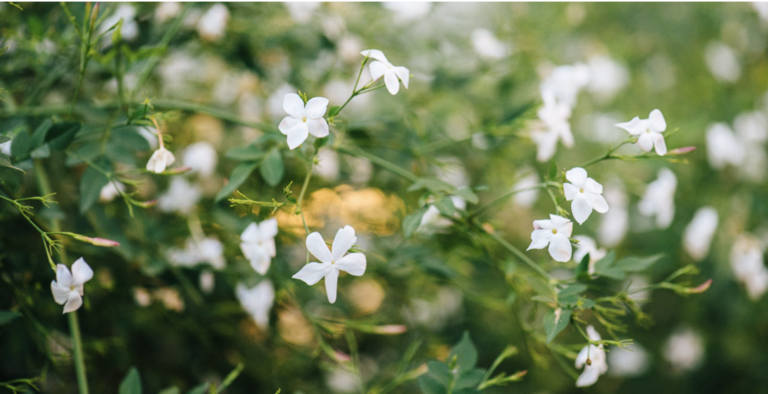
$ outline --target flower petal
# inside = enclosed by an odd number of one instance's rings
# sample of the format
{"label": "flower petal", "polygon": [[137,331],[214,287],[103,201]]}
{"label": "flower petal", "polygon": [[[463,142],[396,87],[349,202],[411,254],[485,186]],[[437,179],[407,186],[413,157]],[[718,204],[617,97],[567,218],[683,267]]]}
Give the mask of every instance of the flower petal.
{"label": "flower petal", "polygon": [[537,249],[542,249],[548,245],[553,235],[552,230],[550,229],[539,229],[533,231],[531,235],[532,242],[526,250]]}
{"label": "flower petal", "polygon": [[313,285],[317,283],[321,279],[327,275],[332,269],[331,265],[328,263],[319,263],[313,262],[306,265],[298,272],[292,276],[292,278],[301,280],[309,285]]}
{"label": "flower petal", "polygon": [[337,286],[338,282],[339,270],[332,267],[329,273],[325,277],[325,284],[328,300],[331,304],[335,303],[337,296]]}
{"label": "flower petal", "polygon": [[395,73],[391,70],[387,70],[384,75],[384,81],[387,89],[392,95],[396,95],[398,93],[400,84],[398,79]]}
{"label": "flower petal", "polygon": [[551,220],[535,220],[534,222],[533,220],[533,225],[534,229],[538,230],[539,229],[546,229],[550,230],[553,228],[553,224]]}
{"label": "flower petal", "polygon": [[573,185],[580,188],[584,185],[586,181],[588,176],[587,172],[584,168],[576,167],[566,172],[566,179],[570,181]]}
{"label": "flower petal", "polygon": [[364,274],[367,265],[366,258],[363,253],[351,253],[337,261],[336,262],[336,266],[339,270],[344,271],[352,275],[356,276],[360,276]]}
{"label": "flower petal", "polygon": [[304,102],[298,94],[294,93],[290,93],[285,96],[283,105],[283,109],[291,116],[300,120],[305,116],[305,107]]}
{"label": "flower petal", "polygon": [[620,123],[614,125],[625,130],[633,135],[637,135],[643,132],[645,132],[646,128],[646,122],[642,120],[637,116],[628,122]]}
{"label": "flower petal", "polygon": [[587,333],[590,340],[594,341],[598,341],[602,340],[600,335],[594,327],[590,325],[590,326],[587,327]]}
{"label": "flower petal", "polygon": [[580,224],[582,224],[587,220],[591,213],[593,209],[591,203],[587,197],[583,193],[579,193],[574,199],[571,206],[574,219]]}
{"label": "flower petal", "polygon": [[255,255],[253,259],[250,260],[250,263],[253,269],[262,276],[266,274],[270,267],[271,263],[271,257],[264,253],[260,253]]}
{"label": "flower petal", "polygon": [[51,281],[51,288],[54,299],[57,304],[63,305],[67,301],[70,291],[70,287],[64,287],[59,284],[55,281]]}
{"label": "flower petal", "polygon": [[305,122],[301,122],[292,128],[288,130],[287,135],[288,136],[287,141],[289,148],[292,150],[299,146],[307,139],[308,135],[308,127]]}
{"label": "flower petal", "polygon": [[318,119],[312,119],[307,121],[308,128],[308,132],[314,136],[318,138],[322,138],[328,136],[329,132],[329,127],[327,122],[323,117]]}
{"label": "flower petal", "polygon": [[564,226],[571,222],[568,219],[558,215],[550,214],[550,218],[552,225],[551,229],[552,228],[558,229],[558,231]]}
{"label": "flower petal", "polygon": [[329,103],[329,99],[322,97],[314,97],[307,102],[304,114],[308,119],[315,119],[323,117],[327,109]]}
{"label": "flower petal", "polygon": [[280,123],[278,127],[279,130],[282,134],[287,135],[289,130],[303,121],[299,118],[295,118],[291,116],[286,116]]}
{"label": "flower petal", "polygon": [[588,197],[591,205],[594,210],[600,213],[604,213],[608,212],[609,208],[607,202],[603,196],[598,194],[592,193],[588,193]]}
{"label": "flower petal", "polygon": [[597,381],[600,373],[599,369],[591,366],[586,366],[584,370],[577,380],[575,385],[578,387],[584,387],[592,385]]}
{"label": "flower petal", "polygon": [[355,230],[350,226],[348,225],[343,228],[339,229],[334,239],[332,246],[332,259],[337,262],[347,253],[349,249],[353,246],[357,239],[355,235]]}
{"label": "flower petal", "polygon": [[278,231],[278,224],[276,218],[272,218],[261,222],[258,227],[260,240],[265,241],[275,237]]}
{"label": "flower petal", "polygon": [[72,312],[78,309],[82,304],[82,298],[80,294],[76,291],[70,291],[65,305],[64,306],[63,314],[66,313]]}
{"label": "flower petal", "polygon": [[82,285],[93,277],[93,271],[89,265],[85,261],[81,256],[72,266],[72,273],[74,284],[78,285]]}
{"label": "flower petal", "polygon": [[306,243],[307,249],[317,258],[323,263],[331,263],[333,260],[331,253],[321,235],[317,232],[313,232],[307,236]]}
{"label": "flower petal", "polygon": [[379,61],[387,63],[388,61],[382,51],[373,49],[368,49],[370,50],[365,50],[361,52],[362,55]]}
{"label": "flower petal", "polygon": [[651,135],[653,139],[654,144],[656,153],[660,156],[664,156],[667,152],[667,149],[663,135],[660,133],[651,133]]}
{"label": "flower petal", "polygon": [[384,75],[388,68],[384,63],[378,61],[374,61],[370,64],[369,68],[371,75],[373,81],[377,80],[383,76],[385,76]]}
{"label": "flower petal", "polygon": [[259,230],[258,226],[254,221],[248,225],[241,235],[241,240],[246,243],[257,243],[259,240]]}
{"label": "flower petal", "polygon": [[567,236],[559,234],[553,235],[550,241],[548,250],[551,256],[555,261],[562,262],[567,262],[571,260],[572,247],[570,242]]}
{"label": "flower petal", "polygon": [[408,69],[405,67],[393,67],[394,71],[400,79],[405,87],[408,88],[410,74]]}
{"label": "flower petal", "polygon": [[558,229],[558,233],[567,237],[571,237],[573,229],[573,224],[571,221],[567,221],[567,223],[566,223]]}
{"label": "flower petal", "polygon": [[575,362],[575,366],[578,370],[579,369],[585,364],[587,359],[589,355],[589,346],[584,346],[578,354],[576,359]]}
{"label": "flower petal", "polygon": [[565,196],[567,201],[570,201],[574,199],[577,194],[579,194],[579,190],[577,187],[570,183],[564,183],[563,186]]}
{"label": "flower petal", "polygon": [[650,133],[642,133],[638,139],[637,144],[640,148],[646,152],[650,152],[650,151],[653,147],[653,138],[652,138]]}
{"label": "flower petal", "polygon": [[661,132],[665,131],[667,126],[665,119],[663,115],[659,109],[654,109],[650,114],[648,119],[651,127],[652,131]]}
{"label": "flower petal", "polygon": [[592,193],[601,194],[603,193],[603,186],[592,178],[588,178],[585,183],[585,190]]}
{"label": "flower petal", "polygon": [[75,284],[72,276],[69,269],[66,265],[62,264],[57,264],[56,282],[60,286],[64,288],[69,288]]}

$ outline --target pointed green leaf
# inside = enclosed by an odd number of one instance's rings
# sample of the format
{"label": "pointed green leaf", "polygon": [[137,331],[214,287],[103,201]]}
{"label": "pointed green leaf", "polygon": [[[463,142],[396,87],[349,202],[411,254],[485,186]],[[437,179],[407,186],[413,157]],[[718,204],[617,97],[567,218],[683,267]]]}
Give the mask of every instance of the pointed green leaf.
{"label": "pointed green leaf", "polygon": [[428,208],[424,207],[420,209],[405,217],[403,221],[403,231],[405,238],[410,238],[412,235],[418,228],[420,226],[423,215],[426,213],[427,209]]}
{"label": "pointed green leaf", "polygon": [[260,168],[260,172],[265,181],[271,186],[277,186],[282,179],[284,174],[284,166],[282,156],[278,149],[272,149],[265,157],[263,162]]}
{"label": "pointed green leaf", "polygon": [[[87,211],[98,199],[102,188],[109,183],[109,179],[101,173],[89,166],[83,173],[80,182],[80,212],[83,213]],[[111,169],[109,162],[102,158],[94,163],[101,168],[110,171]]]}
{"label": "pointed green leaf", "polygon": [[140,378],[139,373],[135,367],[131,367],[128,373],[120,385],[118,394],[142,394],[142,390]]}
{"label": "pointed green leaf", "polygon": [[448,389],[432,377],[428,375],[423,375],[418,379],[420,389],[423,394],[446,394]]}
{"label": "pointed green leaf", "polygon": [[14,137],[11,146],[11,153],[12,157],[18,160],[27,157],[30,150],[32,148],[30,136],[26,131],[22,130]]}
{"label": "pointed green leaf", "polygon": [[657,254],[651,256],[641,257],[633,256],[627,257],[618,261],[614,266],[619,269],[626,272],[638,272],[643,271],[647,269],[664,256],[664,254]]}
{"label": "pointed green leaf", "polygon": [[78,131],[80,130],[81,124],[76,122],[65,122],[61,123],[53,124],[45,136],[45,140],[49,145],[51,149],[58,150],[64,150],[73,140]]}
{"label": "pointed green leaf", "polygon": [[473,204],[477,204],[479,200],[478,196],[470,189],[468,188],[463,188],[456,190],[455,195],[460,197],[464,199],[466,201]]}
{"label": "pointed green leaf", "polygon": [[486,370],[484,369],[475,368],[467,371],[462,372],[456,381],[454,386],[454,390],[477,387],[483,379],[486,372]]}
{"label": "pointed green leaf", "polygon": [[22,316],[20,313],[12,311],[0,311],[0,325],[3,325],[8,323],[17,318]]}
{"label": "pointed green leaf", "polygon": [[545,315],[544,320],[544,326],[546,335],[547,343],[548,344],[568,325],[572,311],[569,309],[560,309],[561,311],[559,318],[555,322],[556,318],[555,310],[552,310]]}
{"label": "pointed green leaf", "polygon": [[447,360],[452,360],[453,356],[457,356],[457,366],[459,367],[459,371],[468,371],[475,367],[478,357],[477,351],[471,339],[468,331],[465,331],[460,341],[453,347]]}
{"label": "pointed green leaf", "polygon": [[223,187],[215,197],[215,201],[218,202],[231,194],[241,185],[246,181],[251,174],[256,168],[258,164],[251,162],[247,162],[241,164],[234,168],[229,178],[229,182]]}

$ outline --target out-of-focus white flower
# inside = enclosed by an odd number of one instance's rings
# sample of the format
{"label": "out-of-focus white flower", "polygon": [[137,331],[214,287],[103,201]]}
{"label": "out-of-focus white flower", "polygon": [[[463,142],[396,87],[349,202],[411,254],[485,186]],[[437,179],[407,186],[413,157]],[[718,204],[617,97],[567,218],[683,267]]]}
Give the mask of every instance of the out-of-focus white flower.
{"label": "out-of-focus white flower", "polygon": [[82,304],[82,298],[84,290],[84,284],[93,277],[93,271],[81,256],[72,266],[72,271],[70,272],[69,268],[62,264],[57,264],[56,280],[51,282],[51,288],[55,302],[60,305],[64,305],[63,313],[68,313],[77,310]]}
{"label": "out-of-focus white flower", "polygon": [[765,179],[768,166],[768,158],[766,155],[764,144],[768,138],[768,121],[763,113],[757,112],[747,112],[738,115],[734,121],[734,129],[744,148],[744,158],[741,167],[742,177],[759,183]]}
{"label": "out-of-focus white flower", "polygon": [[768,22],[768,2],[756,1],[752,3],[753,7],[757,13],[759,17],[764,21],[762,22]]}
{"label": "out-of-focus white flower", "polygon": [[314,13],[320,6],[322,2],[313,2],[309,1],[307,2],[285,2],[283,3],[287,9],[292,19],[297,23],[302,24],[306,23],[310,21]]}
{"label": "out-of-focus white flower", "polygon": [[586,65],[582,63],[572,65],[559,66],[554,68],[541,84],[540,89],[542,93],[548,91],[553,93],[557,101],[566,105],[570,108],[576,107],[578,92],[587,86],[590,80],[590,68]]}
{"label": "out-of-focus white flower", "polygon": [[652,293],[648,288],[650,284],[648,277],[640,274],[634,274],[629,276],[622,286],[628,294],[628,298],[632,300],[640,306],[650,300]]}
{"label": "out-of-focus white flower", "polygon": [[265,275],[269,268],[271,263],[271,258],[276,256],[276,249],[274,239],[278,231],[278,225],[276,217],[260,222],[260,224],[253,222],[247,227],[241,235],[241,242],[240,246],[244,255],[249,261],[254,270],[260,274]]}
{"label": "out-of-focus white flower", "polygon": [[222,244],[216,237],[208,237],[197,241],[192,238],[187,238],[184,249],[172,248],[167,251],[165,255],[169,262],[175,265],[190,267],[203,263],[208,263],[215,269],[223,269],[225,266],[224,249]]}
{"label": "out-of-focus white flower", "polygon": [[508,45],[498,39],[489,29],[479,28],[473,31],[471,37],[472,44],[475,52],[483,58],[495,60],[501,59],[509,55],[510,50]]}
{"label": "out-of-focus white flower", "polygon": [[582,235],[573,236],[573,238],[580,242],[576,246],[576,250],[573,254],[573,261],[579,264],[588,253],[589,255],[588,274],[590,275],[594,274],[594,267],[595,263],[604,257],[608,253],[604,248],[598,249],[595,241],[590,237]]}
{"label": "out-of-focus white flower", "polygon": [[602,55],[591,57],[588,62],[591,78],[587,88],[593,95],[602,100],[611,100],[620,90],[626,86],[629,81],[629,73],[626,66],[614,60],[607,56]]}
{"label": "out-of-focus white flower", "polygon": [[0,144],[0,153],[10,156],[11,154],[11,149],[12,143],[13,141],[11,140]]}
{"label": "out-of-focus white flower", "polygon": [[139,287],[135,287],[133,290],[133,294],[135,302],[141,307],[146,307],[150,305],[152,301],[150,293],[144,288]]}
{"label": "out-of-focus white flower", "polygon": [[664,356],[672,365],[677,370],[683,372],[695,369],[703,359],[705,349],[703,343],[701,336],[689,328],[679,329],[671,335],[667,342],[663,352]]}
{"label": "out-of-focus white flower", "polygon": [[[122,19],[121,34],[122,39],[126,41],[131,41],[137,37],[139,32],[138,24],[135,20],[136,11],[134,7],[129,4],[121,4],[115,11],[114,13],[105,19],[101,24],[101,28],[99,29],[99,33],[103,33]],[[111,32],[104,36],[103,40],[107,43],[111,43]]]}
{"label": "out-of-focus white flower", "polygon": [[647,216],[655,216],[657,226],[662,229],[667,228],[671,223],[674,217],[675,206],[674,203],[674,196],[677,184],[677,179],[673,172],[666,168],[662,168],[658,174],[658,178],[649,184],[639,205],[639,210],[642,215]]}
{"label": "out-of-focus white flower", "polygon": [[712,207],[702,207],[696,213],[693,219],[685,229],[683,243],[685,249],[692,258],[696,261],[702,260],[709,252],[711,242],[718,224],[718,212]]}
{"label": "out-of-focus white flower", "polygon": [[616,349],[608,353],[608,360],[611,366],[610,375],[624,377],[635,377],[643,375],[648,369],[651,357],[646,350],[637,343],[634,343],[622,349]]}
{"label": "out-of-focus white flower", "polygon": [[607,247],[612,247],[618,245],[623,239],[628,229],[629,221],[629,213],[627,208],[628,202],[628,198],[623,186],[619,181],[608,183],[604,190],[604,196],[611,209],[601,217],[601,221],[598,230],[598,238],[601,244]]}
{"label": "out-of-focus white flower", "polygon": [[550,214],[550,220],[535,220],[533,223],[534,230],[531,235],[532,242],[526,250],[537,249],[542,249],[549,245],[548,251],[554,260],[560,262],[568,262],[571,258],[572,250],[572,246],[569,239],[572,233],[573,223],[569,220],[557,215]]}
{"label": "out-of-focus white flower", "polygon": [[463,297],[462,292],[450,287],[441,287],[438,291],[433,301],[421,299],[415,299],[411,300],[411,305],[405,310],[405,314],[412,320],[433,330],[439,330],[462,314]]}
{"label": "out-of-focus white flower", "polygon": [[327,379],[327,384],[333,393],[356,393],[361,391],[360,381],[357,375],[343,369],[337,368],[328,374]]}
{"label": "out-of-focus white flower", "polygon": [[197,31],[201,38],[207,41],[219,41],[225,34],[230,14],[228,8],[222,4],[215,4],[204,13],[197,23]]}
{"label": "out-of-focus white flower", "polygon": [[334,182],[338,180],[339,176],[339,155],[333,149],[322,149],[317,153],[318,163],[315,167],[315,172],[322,178],[330,182]]}
{"label": "out-of-focus white flower", "polygon": [[199,241],[197,244],[200,262],[209,262],[214,269],[222,269],[225,267],[224,250],[222,243],[215,237],[208,237]]}
{"label": "out-of-focus white flower", "polygon": [[566,172],[566,179],[572,183],[563,183],[564,193],[567,201],[573,201],[571,208],[574,218],[579,224],[583,224],[591,214],[593,209],[600,213],[608,213],[609,207],[602,195],[603,189],[602,185],[593,179],[588,177],[587,171],[580,167],[576,167]]}
{"label": "out-of-focus white flower", "polygon": [[167,192],[158,198],[158,208],[164,212],[176,212],[183,215],[190,213],[201,197],[201,190],[196,186],[191,184],[184,178],[180,176],[174,176],[171,181],[170,186]]}
{"label": "out-of-focus white flower", "polygon": [[383,7],[393,12],[393,17],[396,23],[405,23],[420,20],[429,13],[432,7],[432,2],[422,2],[414,1],[412,2],[387,2],[383,3]]}
{"label": "out-of-focus white flower", "polygon": [[[452,225],[453,223],[450,219],[443,217],[438,208],[433,205],[429,205],[428,209],[422,217],[419,227],[416,231],[429,234],[437,232]],[[450,196],[451,201],[455,208],[459,210],[466,210],[466,202],[463,198],[455,196]]]}
{"label": "out-of-focus white flower", "polygon": [[616,124],[616,126],[621,128],[633,135],[638,136],[637,145],[646,152],[650,152],[653,147],[659,156],[664,156],[667,150],[663,135],[661,133],[666,130],[666,123],[663,115],[660,110],[654,109],[650,114],[648,119],[641,119],[637,116],[628,122]]}
{"label": "out-of-focus white flower", "polygon": [[758,300],[768,289],[768,269],[765,268],[763,257],[764,247],[758,238],[750,234],[742,234],[736,240],[731,250],[730,261],[733,273],[737,280],[745,284],[748,294],[752,300]]}
{"label": "out-of-focus white flower", "polygon": [[706,132],[707,150],[709,162],[712,167],[719,170],[723,168],[728,164],[736,166],[740,166],[744,159],[744,150],[742,145],[736,136],[726,124],[722,123],[717,123],[709,125]]}
{"label": "out-of-focus white flower", "polygon": [[359,59],[359,54],[362,50],[363,46],[363,42],[361,38],[357,36],[346,35],[338,41],[336,46],[339,57],[345,61],[350,63],[355,62]]}
{"label": "out-of-focus white flower", "polygon": [[192,172],[195,172],[204,177],[208,177],[213,174],[216,168],[217,160],[217,154],[215,149],[209,142],[201,141],[188,146],[185,150],[183,156],[183,160],[184,166],[190,167]]}
{"label": "out-of-focus white flower", "polygon": [[471,184],[467,173],[465,165],[460,158],[449,156],[441,156],[436,159],[436,164],[434,168],[435,176],[439,179],[452,185],[458,189],[459,188],[467,187]]}
{"label": "out-of-focus white flower", "polygon": [[352,173],[350,179],[353,183],[358,184],[366,184],[370,179],[373,173],[373,168],[372,164],[369,160],[365,158],[347,157],[347,161],[352,169]]}
{"label": "out-of-focus white flower", "polygon": [[215,276],[213,272],[209,270],[205,270],[200,273],[199,280],[199,284],[200,288],[204,293],[209,294],[214,290],[215,284]]}
{"label": "out-of-focus white flower", "polygon": [[309,134],[319,138],[326,137],[329,133],[329,127],[327,122],[323,117],[327,109],[329,99],[322,97],[316,97],[309,100],[305,105],[303,100],[298,94],[290,93],[285,96],[283,103],[283,108],[288,115],[280,122],[279,127],[280,132],[287,136],[287,142],[290,149],[292,150],[298,147],[307,139]]}
{"label": "out-of-focus white flower", "polygon": [[537,161],[544,162],[548,160],[555,154],[558,140],[562,140],[564,146],[571,148],[574,142],[569,121],[571,114],[571,109],[568,105],[558,102],[553,93],[547,90],[542,92],[542,97],[544,105],[536,112],[542,124],[542,128],[534,131],[531,135],[532,140],[537,146]]}
{"label": "out-of-focus white flower", "polygon": [[308,249],[321,263],[312,262],[304,266],[293,278],[301,280],[310,285],[316,284],[320,279],[325,278],[325,285],[328,299],[330,303],[336,302],[338,276],[341,270],[355,276],[362,276],[366,269],[366,256],[361,253],[352,253],[345,255],[356,242],[355,230],[350,226],[346,226],[338,231],[333,243],[331,252],[322,237],[318,232],[311,233],[307,238],[306,243]]}
{"label": "out-of-focus white flower", "polygon": [[177,2],[161,2],[158,6],[155,11],[155,21],[160,24],[164,23],[178,15],[182,10],[181,3]]}
{"label": "out-of-focus white flower", "polygon": [[385,55],[380,50],[370,49],[360,52],[363,56],[375,59],[370,64],[369,69],[373,80],[377,80],[384,76],[384,82],[388,91],[393,95],[397,94],[399,90],[400,80],[407,90],[409,82],[410,72],[406,67],[396,66],[392,65],[387,59]]}
{"label": "out-of-focus white flower", "polygon": [[[583,371],[576,382],[576,387],[584,387],[592,385],[597,382],[599,376],[607,372],[608,368],[606,354],[602,344],[596,346],[590,343],[579,352],[575,361],[575,367],[578,369],[584,367]],[[590,340],[595,341],[600,341],[601,337],[591,324],[587,329],[587,333]]]}
{"label": "out-of-focus white flower", "polygon": [[708,68],[715,78],[722,82],[734,83],[740,78],[741,71],[739,62],[733,49],[721,42],[710,42],[705,49],[705,60]]}
{"label": "out-of-focus white flower", "polygon": [[236,286],[236,293],[237,297],[244,309],[250,314],[254,321],[261,330],[266,331],[269,326],[269,313],[272,308],[275,296],[273,285],[269,280],[264,279],[254,287],[249,289],[245,285],[241,283]]}
{"label": "out-of-focus white flower", "polygon": [[539,176],[536,173],[529,169],[523,169],[519,173],[529,172],[512,187],[512,191],[533,188],[533,189],[516,193],[513,197],[513,203],[524,208],[529,208],[537,201],[540,189],[538,187],[540,180]]}
{"label": "out-of-focus white flower", "polygon": [[121,192],[125,192],[125,185],[120,182],[113,182],[111,181],[101,189],[99,198],[99,202],[105,203],[107,202],[111,202],[115,197],[119,196]]}
{"label": "out-of-focus white flower", "polygon": [[150,158],[148,162],[146,167],[148,171],[156,173],[161,173],[165,171],[168,166],[172,165],[175,161],[175,157],[172,152],[169,151],[162,146],[156,150]]}

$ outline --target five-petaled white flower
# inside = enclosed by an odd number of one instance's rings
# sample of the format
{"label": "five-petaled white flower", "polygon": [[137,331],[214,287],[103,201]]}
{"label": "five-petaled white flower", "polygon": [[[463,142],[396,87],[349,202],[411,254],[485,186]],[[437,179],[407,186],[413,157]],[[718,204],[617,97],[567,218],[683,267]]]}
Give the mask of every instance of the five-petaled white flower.
{"label": "five-petaled white flower", "polygon": [[674,217],[675,208],[674,203],[674,199],[677,183],[677,179],[673,172],[666,168],[662,168],[658,174],[658,178],[649,184],[638,206],[641,214],[645,216],[656,216],[656,223],[659,228],[665,229],[670,225]]}
{"label": "five-petaled white flower", "polygon": [[562,140],[563,145],[570,149],[573,145],[574,141],[569,122],[571,114],[571,108],[562,102],[558,102],[553,92],[548,90],[542,91],[542,98],[544,105],[537,112],[540,122],[540,128],[532,133],[531,137],[533,141],[537,146],[537,161],[544,162],[550,159],[556,151],[558,140]]}
{"label": "five-petaled white flower", "polygon": [[172,152],[169,151],[162,146],[156,150],[150,158],[148,162],[146,167],[148,171],[156,173],[161,173],[165,171],[168,166],[172,165],[175,161],[175,157]]}
{"label": "five-petaled white flower", "polygon": [[[598,377],[606,372],[608,368],[606,361],[606,354],[602,344],[596,346],[590,343],[580,351],[575,361],[575,366],[577,369],[584,366],[584,370],[575,383],[577,387],[585,387],[596,383]],[[587,326],[587,332],[588,336],[591,341],[600,341],[601,337],[597,331],[591,326]]]}
{"label": "five-petaled white flower", "polygon": [[572,183],[563,183],[564,193],[567,201],[573,201],[571,207],[574,218],[579,224],[583,224],[591,214],[593,209],[600,213],[606,213],[609,209],[607,202],[602,195],[603,189],[602,185],[593,179],[588,177],[587,171],[580,167],[576,167],[566,172],[566,179]]}
{"label": "five-petaled white flower", "polygon": [[569,237],[571,236],[573,225],[571,221],[561,216],[550,214],[550,220],[535,220],[533,223],[534,230],[531,235],[532,242],[526,250],[535,249],[542,249],[548,245],[548,250],[553,259],[559,262],[567,262],[571,259],[572,251],[572,246]]}
{"label": "five-petaled white flower", "polygon": [[275,294],[272,283],[268,280],[263,280],[254,287],[249,289],[242,283],[238,284],[236,288],[236,295],[244,309],[249,313],[258,327],[263,330],[268,329],[269,319],[269,314],[274,302]]}
{"label": "five-petaled white flower", "polygon": [[664,156],[667,152],[664,138],[662,134],[666,129],[666,122],[660,110],[654,109],[650,114],[648,119],[641,119],[637,116],[628,122],[616,124],[616,126],[621,128],[633,135],[638,136],[637,145],[646,152],[650,152],[653,147],[659,156]]}
{"label": "five-petaled white flower", "polygon": [[240,246],[243,253],[250,262],[255,271],[262,275],[266,274],[271,264],[271,258],[276,255],[276,249],[274,239],[278,231],[278,226],[276,218],[272,218],[264,221],[259,224],[255,222],[251,223],[244,231],[241,235],[241,242]]}
{"label": "five-petaled white flower", "polygon": [[380,50],[371,49],[360,52],[362,55],[376,60],[371,62],[369,67],[372,79],[377,80],[383,76],[385,85],[388,91],[393,95],[397,94],[399,90],[399,84],[398,80],[402,81],[403,85],[407,90],[409,81],[409,70],[405,67],[399,67],[391,64]]}
{"label": "five-petaled white flower", "polygon": [[355,276],[362,276],[366,269],[366,259],[363,253],[352,253],[345,255],[356,242],[355,230],[348,225],[338,231],[332,245],[332,253],[321,236],[318,232],[311,233],[307,238],[306,243],[308,250],[322,263],[312,262],[304,266],[293,278],[301,280],[310,285],[314,285],[324,277],[327,296],[330,303],[336,302],[338,276],[341,270]]}
{"label": "five-petaled white flower", "polygon": [[292,150],[298,147],[307,139],[309,134],[319,138],[327,137],[329,133],[329,127],[327,122],[323,117],[327,109],[329,102],[328,98],[320,97],[316,97],[309,100],[305,105],[303,100],[298,94],[290,93],[285,96],[283,104],[283,108],[288,115],[280,122],[279,127],[280,132],[287,136],[287,142],[290,149]]}
{"label": "five-petaled white flower", "polygon": [[68,313],[77,310],[82,304],[82,299],[85,282],[89,281],[93,276],[93,271],[81,256],[72,266],[72,271],[70,272],[69,268],[62,264],[57,264],[56,280],[52,281],[51,288],[55,302],[64,306],[63,313]]}

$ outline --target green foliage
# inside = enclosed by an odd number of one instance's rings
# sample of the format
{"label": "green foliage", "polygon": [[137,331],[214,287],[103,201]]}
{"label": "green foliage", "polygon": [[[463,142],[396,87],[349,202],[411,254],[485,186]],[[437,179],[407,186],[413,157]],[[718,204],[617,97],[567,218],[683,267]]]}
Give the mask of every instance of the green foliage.
{"label": "green foliage", "polygon": [[142,394],[142,388],[140,376],[138,371],[135,367],[131,367],[131,368],[121,383],[119,389],[118,394]]}
{"label": "green foliage", "polygon": [[260,167],[260,173],[265,181],[271,186],[277,186],[282,179],[284,174],[284,166],[282,156],[279,150],[273,147],[265,156],[263,162]]}

